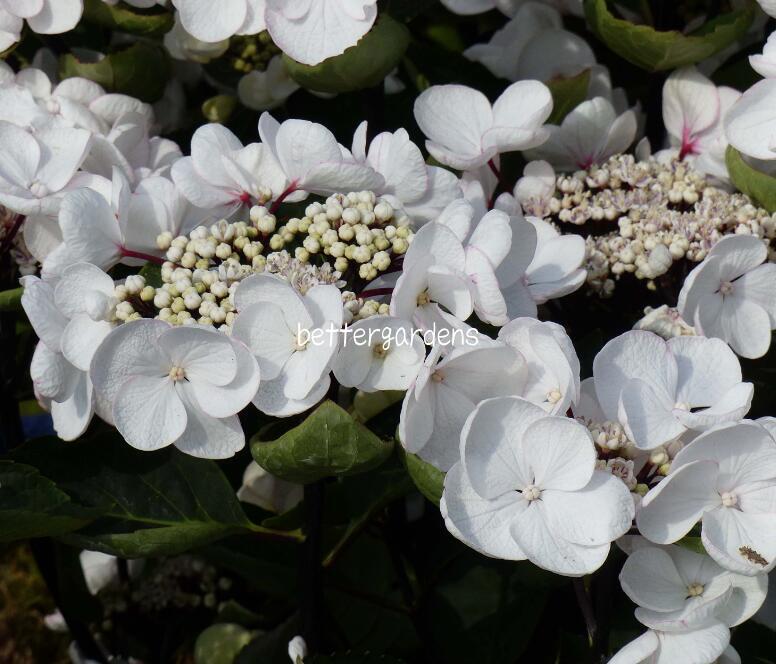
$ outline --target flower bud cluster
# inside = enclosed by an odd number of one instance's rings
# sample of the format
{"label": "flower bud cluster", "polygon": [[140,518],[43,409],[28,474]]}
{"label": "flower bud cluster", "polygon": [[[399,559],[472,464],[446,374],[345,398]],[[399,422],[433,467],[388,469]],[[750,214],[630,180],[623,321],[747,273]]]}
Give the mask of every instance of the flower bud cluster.
{"label": "flower bud cluster", "polygon": [[388,303],[380,302],[376,300],[360,298],[352,291],[343,291],[344,313],[344,320],[346,324],[377,315],[389,315],[389,307]]}
{"label": "flower bud cluster", "polygon": [[245,74],[255,70],[262,71],[266,70],[270,60],[282,51],[274,44],[268,32],[264,31],[256,35],[249,35],[232,37],[227,54],[232,69]]}
{"label": "flower bud cluster", "polygon": [[611,296],[616,283],[625,273],[647,281],[647,288],[655,289],[654,280],[667,272],[675,262],[685,259],[693,263],[700,262],[719,239],[728,234],[750,234],[769,240],[776,238],[776,216],[754,205],[748,197],[739,193],[729,193],[712,185],[709,180],[686,163],[675,159],[665,162],[653,159],[639,162],[631,155],[616,155],[600,166],[557,177],[555,195],[543,208],[558,225],[570,224],[588,229],[586,266],[588,270],[588,285],[600,295]]}
{"label": "flower bud cluster", "polygon": [[649,488],[668,474],[672,460],[684,445],[678,440],[648,452],[639,449],[629,437],[623,426],[617,422],[607,421],[600,422],[578,416],[578,421],[588,428],[593,439],[598,457],[596,469],[607,471],[620,478],[634,495],[634,501],[645,495]]}
{"label": "flower bud cluster", "polygon": [[302,218],[293,218],[279,228],[269,239],[269,248],[276,252],[295,244],[294,256],[305,263],[318,255],[333,259],[333,268],[342,274],[347,272],[365,281],[370,281],[388,270],[398,257],[406,252],[413,237],[409,218],[405,215],[397,216],[391,204],[368,191],[332,195],[323,203],[316,202],[308,205]]}

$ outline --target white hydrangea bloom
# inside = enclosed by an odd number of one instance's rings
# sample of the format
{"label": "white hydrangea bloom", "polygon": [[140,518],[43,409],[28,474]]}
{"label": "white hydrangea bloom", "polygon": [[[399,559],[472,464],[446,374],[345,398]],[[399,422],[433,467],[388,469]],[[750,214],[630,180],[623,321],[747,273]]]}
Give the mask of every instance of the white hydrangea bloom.
{"label": "white hydrangea bloom", "polygon": [[763,48],[762,53],[749,56],[749,62],[751,67],[758,73],[765,78],[776,78],[776,32],[772,32],[769,36]]}
{"label": "white hydrangea bloom", "polygon": [[739,361],[729,349],[718,340],[701,337],[683,336],[665,340],[650,332],[635,330],[625,333],[608,342],[595,358],[593,366],[595,391],[606,420],[621,423],[628,435],[640,449],[649,450],[670,442],[690,430],[704,430],[721,423],[739,420],[749,411],[754,386],[743,382]]}
{"label": "white hydrangea bloom", "polygon": [[776,513],[776,443],[766,429],[752,421],[723,425],[702,434],[681,450],[672,461],[670,474],[645,496],[637,520],[640,532],[651,541],[660,544],[673,543],[685,536],[698,521],[702,522],[702,541],[707,552],[720,566],[737,573],[752,576],[769,571],[776,565],[776,533],[772,526]]}
{"label": "white hydrangea bloom", "polygon": [[57,34],[66,32],[73,29],[77,24],[83,12],[83,0],[0,0],[0,51],[6,50],[19,40],[25,20],[32,31],[42,34]]}
{"label": "white hydrangea bloom", "polygon": [[633,501],[625,484],[608,472],[595,470],[596,452],[588,430],[576,421],[564,417],[548,416],[543,409],[520,397],[492,398],[479,404],[467,419],[461,434],[460,459],[447,472],[440,508],[451,533],[473,548],[489,556],[513,560],[528,559],[538,566],[561,575],[582,576],[598,569],[606,559],[612,542],[627,532],[634,516]]}
{"label": "white hydrangea bloom", "polygon": [[330,385],[330,370],[339,346],[343,319],[343,306],[340,290],[332,285],[319,285],[311,287],[303,297],[285,281],[273,275],[253,275],[239,283],[234,295],[235,303],[239,313],[233,326],[233,337],[243,341],[257,360],[262,372],[262,383],[253,401],[257,408],[266,414],[284,417],[309,409],[325,395]]}
{"label": "white hydrangea bloom", "polygon": [[415,379],[425,359],[425,347],[423,341],[409,322],[389,316],[374,316],[366,319],[358,321],[346,329],[341,346],[333,364],[333,372],[340,384],[347,387],[354,387],[365,392],[372,392],[388,390],[406,390]]}
{"label": "white hydrangea bloom", "polygon": [[81,263],[68,267],[55,287],[33,276],[23,277],[24,293],[22,297],[22,305],[39,339],[31,365],[30,372],[36,394],[51,412],[56,432],[63,440],[74,440],[84,433],[90,422],[94,411],[92,384],[88,372],[92,357],[102,341],[112,329],[111,312],[115,303],[113,299],[114,281],[96,266]]}
{"label": "white hydrangea bloom", "polygon": [[751,618],[761,607],[767,595],[768,581],[766,573],[752,577],[731,572],[717,565],[710,557],[679,546],[657,547],[640,538],[635,538],[639,542],[629,556],[620,574],[620,581],[624,591],[637,606],[635,617],[648,628],[662,632],[682,632],[702,628],[714,622],[721,622],[728,627],[734,627]]}
{"label": "white hydrangea bloom", "polygon": [[679,295],[677,307],[686,321],[692,321],[700,334],[725,340],[739,356],[753,359],[763,356],[770,346],[772,329],[776,328],[776,291],[773,287],[776,270],[776,264],[767,262],[768,249],[761,239],[750,235],[733,235],[724,237],[711,249],[703,261],[692,270],[685,280]]}
{"label": "white hydrangea bloom", "polygon": [[580,364],[570,338],[561,326],[551,322],[542,322],[532,318],[516,318],[500,329],[498,339],[519,351],[526,360],[529,374],[523,396],[530,401],[540,406],[551,414],[564,414],[580,400]]}
{"label": "white hydrangea bloom", "polygon": [[441,347],[437,346],[427,358],[416,379],[404,397],[399,425],[399,437],[404,448],[444,471],[448,471],[459,458],[458,441],[466,419],[480,401],[497,396],[521,395],[525,388],[528,372],[525,360],[519,352],[504,343],[491,343],[479,345],[461,345],[455,348],[440,361]]}
{"label": "white hydrangea bloom", "polygon": [[90,372],[102,417],[115,425],[126,441],[138,450],[151,451],[171,445],[192,456],[215,459],[229,458],[245,446],[245,437],[237,415],[254,397],[259,387],[259,367],[247,347],[240,342],[210,328],[193,325],[175,327],[156,319],[144,319],[129,322],[118,327],[106,337],[92,360]]}
{"label": "white hydrangea bloom", "polygon": [[178,11],[182,25],[191,35],[204,42],[219,42],[237,34],[257,34],[266,28],[265,13],[266,0],[225,0],[215,3],[210,0],[172,0],[172,3]]}
{"label": "white hydrangea bloom", "polygon": [[618,116],[611,102],[603,97],[596,97],[578,105],[565,117],[560,126],[548,125],[549,137],[545,143],[530,152],[531,157],[549,162],[560,171],[586,170],[595,164],[603,163],[612,156],[626,151],[635,139],[637,131],[637,119],[634,110],[628,110]]}
{"label": "white hydrangea bloom", "polygon": [[440,167],[427,165],[421,151],[410,139],[406,129],[400,129],[393,133],[384,132],[374,137],[367,149],[367,123],[363,121],[354,134],[352,153],[355,160],[370,167],[384,178],[385,182],[382,188],[375,190],[376,194],[387,200],[397,209],[403,209],[416,224],[422,224],[436,218],[448,204],[462,196],[458,179],[452,172]]}
{"label": "white hydrangea bloom", "polygon": [[683,664],[742,664],[738,654],[730,645],[730,631],[723,623],[715,623],[707,627],[696,630],[683,632],[658,632],[650,630],[622,648],[609,662],[609,664],[673,664],[681,662]]}
{"label": "white hydrangea bloom", "polygon": [[500,153],[532,148],[542,144],[548,138],[548,130],[542,126],[551,113],[553,101],[549,89],[539,81],[520,81],[509,86],[492,106],[483,92],[461,85],[442,85],[429,87],[416,99],[414,109],[416,121],[428,139],[426,146],[431,155],[441,163],[457,169],[470,170],[486,164]]}

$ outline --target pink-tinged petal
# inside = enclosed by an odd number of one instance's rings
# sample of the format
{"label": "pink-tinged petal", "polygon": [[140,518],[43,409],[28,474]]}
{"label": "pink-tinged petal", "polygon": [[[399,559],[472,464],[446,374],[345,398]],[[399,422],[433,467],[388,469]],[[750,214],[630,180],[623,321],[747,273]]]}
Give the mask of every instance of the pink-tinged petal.
{"label": "pink-tinged petal", "polygon": [[440,503],[440,510],[449,531],[468,546],[485,555],[506,560],[525,560],[526,556],[515,541],[510,532],[510,526],[517,514],[526,508],[527,502],[521,498],[520,494],[514,491],[497,496],[492,499],[485,499],[473,490],[460,463],[456,463],[445,476],[444,490]]}
{"label": "pink-tinged petal", "polygon": [[776,565],[776,531],[773,527],[774,514],[756,514],[746,513],[733,508],[720,507],[703,516],[702,541],[709,555],[720,565],[731,571],[749,576],[771,571]]}
{"label": "pink-tinged petal", "polygon": [[647,547],[636,550],[630,554],[623,567],[619,577],[622,588],[631,600],[639,606],[656,611],[666,612],[681,609],[684,605],[687,598],[687,583],[680,575],[671,557],[665,550],[655,547]]}
{"label": "pink-tinged petal", "polygon": [[472,489],[484,499],[494,499],[509,491],[517,491],[531,483],[530,469],[522,466],[521,442],[528,426],[546,416],[541,408],[521,398],[503,397],[483,400],[467,419],[460,436],[462,464]]}
{"label": "pink-tinged petal", "polygon": [[717,489],[719,466],[715,461],[703,460],[693,462],[675,469],[671,473],[646,495],[636,519],[640,532],[651,541],[660,544],[669,544],[677,541],[687,534],[703,515],[721,504],[721,499]]}
{"label": "pink-tinged petal", "polygon": [[569,542],[552,529],[551,520],[548,511],[542,500],[535,500],[531,504],[512,520],[511,529],[512,535],[529,560],[539,567],[563,576],[579,577],[592,573],[604,563],[609,553],[610,545],[596,546],[582,546]]}
{"label": "pink-tinged petal", "polygon": [[682,155],[692,152],[691,145],[696,136],[711,127],[718,119],[720,111],[719,97],[715,85],[693,67],[685,67],[672,73],[663,87],[663,120],[669,134],[680,147]]}
{"label": "pink-tinged petal", "polygon": [[156,450],[171,444],[178,439],[186,428],[187,413],[171,379],[167,376],[157,377],[135,375],[122,384],[116,395],[112,410],[113,420],[120,433],[130,445],[144,451]]}

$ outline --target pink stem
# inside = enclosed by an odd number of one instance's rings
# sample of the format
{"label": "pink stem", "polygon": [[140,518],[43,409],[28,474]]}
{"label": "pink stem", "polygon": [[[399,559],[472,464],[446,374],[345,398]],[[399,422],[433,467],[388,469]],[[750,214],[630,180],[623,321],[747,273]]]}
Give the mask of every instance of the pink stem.
{"label": "pink stem", "polygon": [[165,260],[157,256],[141,252],[130,250],[120,246],[120,252],[122,257],[126,257],[139,259],[154,263],[158,265],[164,264]]}
{"label": "pink stem", "polygon": [[295,180],[287,187],[273,203],[270,209],[270,214],[275,214],[278,209],[285,199],[292,194],[297,191],[297,184]]}

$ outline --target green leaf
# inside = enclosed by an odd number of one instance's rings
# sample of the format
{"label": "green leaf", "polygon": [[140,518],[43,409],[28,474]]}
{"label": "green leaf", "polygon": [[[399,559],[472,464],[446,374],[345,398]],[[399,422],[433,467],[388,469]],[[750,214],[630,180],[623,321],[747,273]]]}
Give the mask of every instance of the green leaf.
{"label": "green leaf", "polygon": [[[117,435],[107,435],[68,444],[53,438],[35,439],[12,452],[13,459],[35,467],[76,503],[100,513],[101,517],[79,532],[68,535],[67,540],[75,545],[125,557],[145,557],[180,553],[239,532],[268,532],[247,519],[232,487],[214,462],[189,456],[170,448],[155,452],[140,452],[130,447]],[[278,533],[279,538],[298,539],[294,533]]]}
{"label": "green leaf", "polygon": [[591,70],[586,69],[573,77],[557,77],[545,82],[551,92],[553,99],[553,110],[546,123],[559,126],[567,114],[586,99],[590,82]]}
{"label": "green leaf", "polygon": [[159,289],[162,285],[161,266],[154,263],[148,262],[140,270],[139,275],[145,278],[146,284]]}
{"label": "green leaf", "polygon": [[256,462],[273,475],[292,482],[309,483],[331,476],[350,475],[367,471],[381,464],[392,453],[393,441],[383,441],[363,425],[357,422],[344,410],[332,402],[327,400],[308,416],[303,423],[287,432],[273,442],[262,442],[255,436],[251,443],[251,451]]}
{"label": "green leaf", "polygon": [[138,41],[127,48],[110,54],[94,62],[81,61],[71,53],[61,55],[59,65],[61,78],[80,76],[96,82],[110,91],[126,94],[147,102],[154,102],[161,98],[170,75],[170,62],[164,48],[154,42]]}
{"label": "green leaf", "polygon": [[60,535],[80,528],[87,524],[96,514],[73,503],[68,495],[57,488],[55,484],[40,474],[36,468],[18,463],[0,462],[0,541],[6,542],[16,540],[36,537]]}
{"label": "green leaf", "polygon": [[734,147],[728,146],[726,153],[726,165],[732,182],[736,188],[751,198],[759,205],[772,213],[776,211],[776,178],[760,171],[748,164]]}
{"label": "green leaf", "polygon": [[701,28],[687,35],[677,31],[658,31],[647,25],[637,25],[616,17],[609,10],[607,0],[585,0],[585,13],[589,24],[598,37],[613,51],[630,62],[648,71],[664,71],[699,62],[719,52],[743,36],[754,19],[754,12],[751,7],[722,14],[705,23]]}
{"label": "green leaf", "polygon": [[224,623],[212,625],[203,631],[198,637],[195,644],[194,658],[195,664],[232,664],[239,653],[253,638],[253,634],[248,630],[237,624]]}
{"label": "green leaf", "polygon": [[112,6],[101,0],[85,0],[83,20],[108,28],[143,36],[160,36],[172,29],[174,22],[172,13],[168,11],[160,12],[141,12],[122,4]]}
{"label": "green leaf", "polygon": [[202,112],[204,116],[209,122],[222,123],[227,122],[237,105],[237,99],[234,95],[222,94],[207,99],[202,105]]}
{"label": "green leaf", "polygon": [[340,55],[328,59],[315,66],[305,65],[294,60],[287,55],[283,56],[286,68],[290,76],[303,87],[320,92],[329,93],[341,93],[374,87],[382,83],[387,75],[395,68],[409,45],[410,35],[406,27],[386,14],[382,14],[373,27],[359,42]]}
{"label": "green leaf", "polygon": [[700,537],[698,536],[686,536],[677,542],[678,545],[693,552],[706,555],[707,553]]}
{"label": "green leaf", "polygon": [[0,312],[20,311],[22,310],[21,299],[24,289],[20,287],[18,288],[0,292]]}
{"label": "green leaf", "polygon": [[424,461],[416,455],[405,451],[402,446],[396,446],[400,450],[400,454],[410,476],[418,489],[428,500],[439,506],[443,491],[445,474],[432,465]]}

